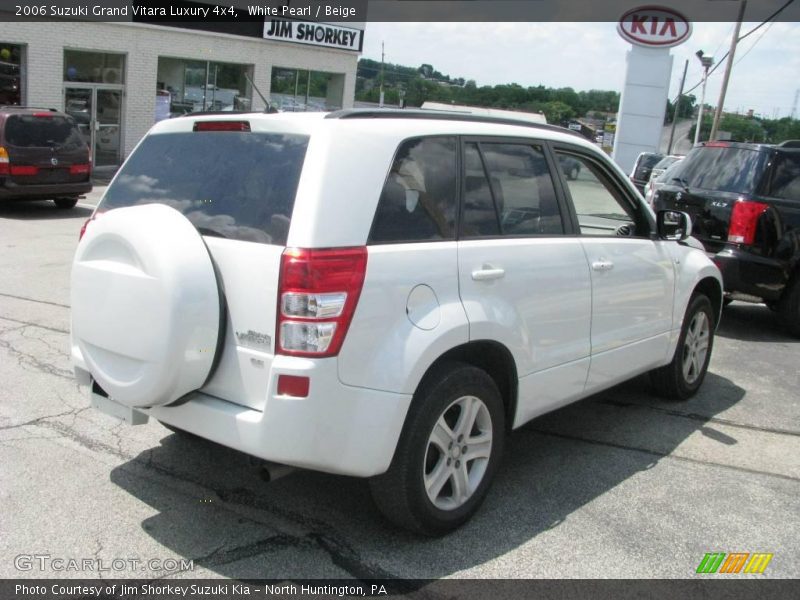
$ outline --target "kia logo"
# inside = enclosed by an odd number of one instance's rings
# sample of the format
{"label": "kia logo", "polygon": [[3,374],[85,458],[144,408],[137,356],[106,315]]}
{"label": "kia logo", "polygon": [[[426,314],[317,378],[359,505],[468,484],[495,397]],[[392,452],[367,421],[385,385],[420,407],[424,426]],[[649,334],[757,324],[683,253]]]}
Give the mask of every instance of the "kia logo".
{"label": "kia logo", "polygon": [[617,26],[618,33],[626,40],[633,44],[644,46],[665,48],[675,46],[684,42],[691,33],[691,25],[685,17],[673,9],[655,6],[645,6],[630,10],[621,17]]}

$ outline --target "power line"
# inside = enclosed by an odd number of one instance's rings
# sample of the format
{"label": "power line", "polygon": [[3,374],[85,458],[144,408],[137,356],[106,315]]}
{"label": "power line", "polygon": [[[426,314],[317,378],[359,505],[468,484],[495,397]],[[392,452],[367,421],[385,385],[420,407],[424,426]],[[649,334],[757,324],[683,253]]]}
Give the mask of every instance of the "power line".
{"label": "power line", "polygon": [[[738,38],[737,42],[744,39],[766,24],[770,22],[796,0],[788,0],[786,3],[758,25],[743,35]],[[722,64],[729,54],[729,51],[722,56],[708,73],[710,75]],[[683,94],[688,94],[697,88],[702,84],[703,80],[701,80]],[[743,55],[740,60],[745,57]]]}
{"label": "power line", "polygon": [[762,32],[762,33],[755,41],[750,48],[746,51],[744,53],[734,64],[734,66],[738,65],[755,47],[774,24],[774,22],[769,24],[771,25]]}

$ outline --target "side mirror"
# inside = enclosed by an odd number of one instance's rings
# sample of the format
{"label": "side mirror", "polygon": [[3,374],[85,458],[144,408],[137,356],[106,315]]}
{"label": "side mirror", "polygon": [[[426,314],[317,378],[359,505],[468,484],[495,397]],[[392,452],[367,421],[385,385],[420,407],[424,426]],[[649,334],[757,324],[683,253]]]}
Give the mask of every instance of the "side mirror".
{"label": "side mirror", "polygon": [[661,210],[657,212],[657,232],[659,239],[674,241],[680,241],[684,240],[690,236],[692,232],[692,225],[690,216],[687,213],[673,210]]}

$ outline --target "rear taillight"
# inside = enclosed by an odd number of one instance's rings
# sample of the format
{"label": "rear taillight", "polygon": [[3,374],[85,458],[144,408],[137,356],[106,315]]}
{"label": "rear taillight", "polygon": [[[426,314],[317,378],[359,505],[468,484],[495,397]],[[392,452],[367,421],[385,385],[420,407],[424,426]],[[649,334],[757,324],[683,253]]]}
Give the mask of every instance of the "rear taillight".
{"label": "rear taillight", "polygon": [[79,242],[83,238],[90,223],[98,218],[98,217],[106,211],[98,209],[92,216],[85,221],[80,230],[79,237]]}
{"label": "rear taillight", "polygon": [[80,230],[79,237],[79,241],[82,240],[83,236],[85,235],[87,228],[90,223],[94,218],[94,216],[92,216],[85,221]]}
{"label": "rear taillight", "polygon": [[769,208],[766,203],[739,200],[734,203],[728,233],[728,241],[730,242],[748,245],[753,244],[759,217]]}
{"label": "rear taillight", "polygon": [[86,174],[90,173],[91,167],[89,163],[82,164],[75,164],[71,165],[68,172],[72,175],[82,174]]}
{"label": "rear taillight", "polygon": [[278,303],[277,336],[276,353],[297,356],[324,357],[336,356],[340,350],[357,305],[365,277],[367,262],[367,247],[353,247],[336,249],[286,249],[282,255]]}
{"label": "rear taillight", "polygon": [[10,174],[13,176],[33,176],[37,174],[39,170],[37,166],[19,165],[10,165]]}
{"label": "rear taillight", "polygon": [[7,151],[4,147],[0,146],[0,176],[7,175],[9,174],[9,159]]}

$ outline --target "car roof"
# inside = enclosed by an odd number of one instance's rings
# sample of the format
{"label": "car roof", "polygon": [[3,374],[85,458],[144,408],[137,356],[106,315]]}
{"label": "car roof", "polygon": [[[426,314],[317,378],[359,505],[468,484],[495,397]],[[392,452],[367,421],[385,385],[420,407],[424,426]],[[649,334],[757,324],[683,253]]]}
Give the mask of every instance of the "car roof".
{"label": "car roof", "polygon": [[249,113],[193,113],[159,122],[151,128],[150,134],[186,132],[193,130],[194,123],[204,121],[248,121],[252,131],[303,134],[311,137],[332,136],[342,133],[370,135],[373,139],[385,139],[387,143],[396,145],[400,141],[418,136],[449,135],[535,138],[548,141],[569,143],[580,146],[595,154],[601,153],[595,145],[581,135],[561,127],[480,115],[406,110],[365,111],[349,110],[330,113],[315,112]]}
{"label": "car roof", "polygon": [[50,112],[56,114],[64,114],[54,108],[36,107],[12,105],[0,105],[0,111],[26,114],[33,113]]}

